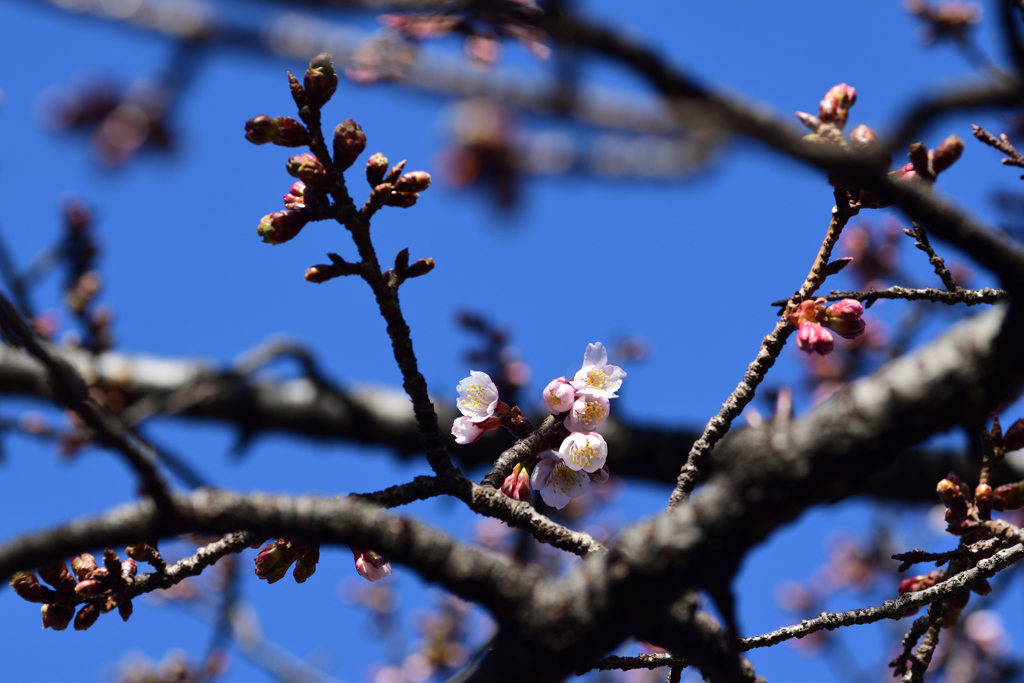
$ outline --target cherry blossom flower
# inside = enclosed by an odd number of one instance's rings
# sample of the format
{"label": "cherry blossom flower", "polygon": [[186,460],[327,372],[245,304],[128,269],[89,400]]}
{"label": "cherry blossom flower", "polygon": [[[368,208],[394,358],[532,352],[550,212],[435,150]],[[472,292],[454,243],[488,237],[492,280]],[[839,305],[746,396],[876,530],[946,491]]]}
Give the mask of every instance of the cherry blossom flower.
{"label": "cherry blossom flower", "polygon": [[577,432],[569,435],[563,442],[558,452],[568,467],[573,470],[582,470],[586,472],[594,472],[604,467],[607,457],[608,449],[607,444],[601,435],[594,433],[581,433]]}
{"label": "cherry blossom flower", "polygon": [[485,372],[471,371],[471,376],[461,380],[457,387],[460,397],[457,401],[457,406],[464,416],[480,421],[490,417],[494,414],[499,401],[497,386]]}
{"label": "cherry blossom flower", "polygon": [[588,344],[585,354],[583,364],[571,383],[577,394],[586,394],[606,398],[617,398],[616,392],[622,384],[622,379],[626,377],[626,373],[619,367],[607,364],[607,352],[601,342]]}
{"label": "cherry blossom flower", "polygon": [[372,582],[382,579],[392,574],[392,569],[389,562],[382,556],[374,551],[351,547],[354,556],[356,569],[360,576]]}
{"label": "cherry blossom flower", "polygon": [[496,429],[500,426],[500,418],[493,416],[477,421],[473,418],[464,416],[459,418],[455,419],[451,433],[455,436],[457,444],[463,445],[473,443],[480,439],[485,432]]}
{"label": "cherry blossom flower", "polygon": [[545,407],[551,414],[560,414],[569,410],[572,406],[575,399],[576,391],[571,384],[562,377],[551,381],[544,390],[542,394],[542,399]]}
{"label": "cherry blossom flower", "polygon": [[573,404],[564,422],[565,427],[571,432],[594,432],[606,419],[609,414],[609,400],[603,397],[581,394]]}
{"label": "cherry blossom flower", "polygon": [[530,482],[533,488],[538,491],[546,504],[557,509],[565,507],[570,500],[584,494],[590,483],[590,478],[586,472],[572,470],[555,450],[549,449],[540,453],[530,478]]}

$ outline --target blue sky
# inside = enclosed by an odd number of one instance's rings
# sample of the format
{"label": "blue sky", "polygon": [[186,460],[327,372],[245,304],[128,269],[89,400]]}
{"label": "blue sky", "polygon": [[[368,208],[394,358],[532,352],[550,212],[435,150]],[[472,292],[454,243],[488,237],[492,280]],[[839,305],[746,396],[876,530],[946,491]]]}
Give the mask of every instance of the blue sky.
{"label": "blue sky", "polygon": [[[768,302],[788,295],[802,282],[828,223],[833,194],[821,175],[747,143],[727,144],[715,163],[698,177],[667,181],[615,180],[578,176],[527,179],[519,212],[502,217],[483,195],[435,184],[412,210],[384,210],[373,223],[382,262],[401,249],[437,260],[436,271],[403,287],[401,300],[431,392],[454,399],[454,386],[470,369],[461,356],[473,341],[454,324],[454,311],[469,307],[508,327],[535,376],[529,394],[536,397],[548,379],[576,369],[587,343],[635,335],[650,340],[651,360],[631,367],[617,411],[636,421],[701,425],[730,393],[775,320]],[[302,60],[215,49],[205,59],[173,117],[181,142],[173,157],[144,156],[115,171],[97,164],[84,137],[51,131],[38,115],[48,94],[107,77],[126,84],[158,75],[173,46],[164,39],[27,0],[0,4],[0,25],[15,28],[0,45],[0,208],[0,231],[21,264],[52,243],[61,230],[58,203],[69,192],[95,208],[102,245],[103,301],[114,307],[119,350],[225,363],[270,337],[285,335],[308,343],[330,376],[344,383],[399,384],[381,320],[366,285],[344,279],[316,287],[303,281],[302,272],[332,250],[354,259],[354,249],[338,226],[314,225],[289,244],[270,248],[254,235],[260,216],[276,210],[291,181],[283,169],[288,150],[250,145],[242,137],[242,123],[254,114],[293,115],[283,73],[303,71]],[[581,10],[641,37],[700,78],[786,114],[813,110],[830,85],[846,81],[859,89],[850,127],[863,122],[880,130],[918,94],[969,77],[971,68],[949,47],[923,48],[899,3],[737,3],[658,2],[623,4],[606,1],[575,3]],[[228,455],[236,436],[227,428],[162,420],[151,431],[220,485],[245,491],[342,493],[373,490],[425,473],[426,464],[397,464],[384,452],[270,436],[259,438],[241,461]],[[88,633],[40,631],[37,608],[0,592],[0,631],[10,680],[56,680],[74,674],[106,680],[125,650],[139,650],[158,660],[174,646],[199,656],[209,639],[209,627],[180,609],[139,600],[130,624],[106,616]],[[331,674],[343,681],[365,681],[369,665],[386,657],[384,646],[365,635],[366,615],[338,599],[339,583],[354,576],[347,549],[327,553],[308,584],[259,585],[250,575],[251,552],[242,555],[245,598],[257,605],[265,636],[302,658],[329,652]],[[11,435],[0,468],[0,539],[132,499],[134,480],[110,454],[91,450],[61,462],[51,445]],[[437,175],[446,99],[389,85],[365,87],[343,82],[325,112],[325,123],[353,117],[367,132],[368,148]],[[751,556],[739,581],[742,621],[749,636],[793,619],[775,608],[773,592],[781,579],[805,579],[824,560],[823,539],[835,527],[867,533],[874,517],[866,504],[854,502],[809,515]],[[923,134],[930,148],[952,132],[969,141],[964,158],[940,180],[941,189],[988,220],[998,219],[989,198],[993,187],[1012,188],[1014,173],[998,166],[996,153],[969,140],[971,121],[1000,131],[999,119],[956,116]],[[768,680],[815,680],[832,672],[822,663],[795,663],[793,650],[782,647],[751,656]],[[659,512],[668,489],[629,484],[607,512],[609,520],[631,520]],[[475,520],[452,501],[431,501],[410,510],[459,535],[471,535]],[[395,568],[404,619],[438,599],[408,569]],[[589,60],[581,75],[605,85],[645,93],[645,84],[620,68]],[[259,15],[235,3],[213,7],[255,26],[280,14],[271,4],[257,4]],[[802,364],[788,348],[767,383],[798,382]],[[874,630],[863,629],[846,637],[886,658],[891,648]],[[267,676],[237,656],[226,681],[263,680]],[[34,295],[40,308],[58,305],[59,278],[51,278]],[[529,115],[523,125],[534,132],[568,130],[562,121]],[[10,417],[41,406],[5,399],[0,414]],[[924,543],[920,524],[897,515],[916,544]],[[999,57],[991,26],[982,24],[982,45]],[[553,274],[572,282],[568,296],[552,290]],[[912,268],[921,282],[930,275],[923,255]],[[539,68],[513,50],[508,59],[520,68]],[[853,596],[838,609],[866,604]]]}

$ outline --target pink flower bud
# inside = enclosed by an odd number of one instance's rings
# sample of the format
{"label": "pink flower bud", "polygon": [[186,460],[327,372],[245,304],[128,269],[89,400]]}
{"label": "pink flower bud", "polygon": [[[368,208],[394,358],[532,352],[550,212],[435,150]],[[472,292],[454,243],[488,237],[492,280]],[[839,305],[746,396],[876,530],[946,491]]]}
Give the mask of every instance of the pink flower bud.
{"label": "pink flower bud", "polygon": [[863,306],[859,301],[852,299],[843,299],[824,310],[827,317],[826,326],[841,337],[848,339],[854,339],[862,335],[865,330],[865,324],[861,317],[863,313]]}
{"label": "pink flower bud", "polygon": [[501,488],[501,492],[515,500],[529,502],[531,499],[528,470],[517,462],[512,472],[505,480]]}
{"label": "pink flower bud", "polygon": [[366,170],[366,176],[371,189],[382,183],[387,172],[388,166],[388,161],[387,157],[380,153],[376,153],[370,157],[367,163]]}
{"label": "pink flower bud", "polygon": [[304,212],[289,210],[283,210],[262,217],[256,233],[262,238],[264,243],[275,245],[284,243],[294,238],[309,221]]}
{"label": "pink flower bud", "polygon": [[356,569],[360,576],[372,582],[382,579],[392,574],[392,569],[389,563],[384,557],[372,550],[363,550],[359,548],[353,547],[351,549],[354,555]]}
{"label": "pink flower bud", "polygon": [[803,301],[791,311],[789,317],[790,321],[793,325],[798,327],[804,322],[817,323],[824,322],[825,318],[825,313],[824,313],[826,301],[822,296],[816,299]]}
{"label": "pink flower bud", "polygon": [[846,124],[849,108],[856,102],[856,90],[844,82],[831,88],[820,103],[819,116],[822,122],[832,124],[841,129]]}
{"label": "pink flower bud", "polygon": [[563,378],[558,378],[551,381],[542,392],[542,398],[545,408],[552,414],[560,414],[569,410],[573,405],[575,398],[575,390],[571,384]]}
{"label": "pink flower bud", "polygon": [[255,559],[255,573],[257,577],[272,584],[282,579],[299,555],[298,549],[284,539],[278,539],[262,547]]}
{"label": "pink flower bud", "polygon": [[396,181],[394,188],[396,192],[422,192],[429,188],[431,184],[431,177],[429,173],[422,171],[414,171],[403,175]]}
{"label": "pink flower bud", "polygon": [[317,545],[307,546],[305,552],[299,557],[293,570],[293,577],[296,583],[304,583],[316,570],[320,555],[320,548],[318,544]]}
{"label": "pink flower bud", "polygon": [[799,349],[807,353],[817,353],[822,356],[827,355],[833,351],[834,344],[832,335],[818,323],[804,322],[800,324],[797,336],[797,345]]}
{"label": "pink flower bud", "polygon": [[323,185],[326,180],[326,172],[317,157],[310,153],[304,153],[290,157],[286,165],[286,170],[290,175],[303,181],[308,185]]}
{"label": "pink flower bud", "polygon": [[245,122],[245,138],[252,143],[258,145],[266,144],[273,141],[277,130],[277,121],[265,115],[259,115],[250,119]]}
{"label": "pink flower bud", "polygon": [[345,170],[352,166],[355,161],[365,148],[366,144],[366,137],[360,125],[350,118],[337,126],[334,132],[334,164],[340,170]]}

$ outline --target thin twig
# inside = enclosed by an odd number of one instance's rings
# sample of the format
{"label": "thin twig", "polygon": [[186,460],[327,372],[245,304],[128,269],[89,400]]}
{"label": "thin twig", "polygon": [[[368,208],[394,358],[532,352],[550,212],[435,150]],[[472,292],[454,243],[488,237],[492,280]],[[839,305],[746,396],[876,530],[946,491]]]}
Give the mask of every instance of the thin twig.
{"label": "thin twig", "polygon": [[595,670],[599,671],[616,670],[626,671],[640,669],[652,670],[668,666],[672,666],[681,669],[690,665],[685,659],[677,658],[669,654],[644,654],[630,657],[616,656],[610,656],[599,659],[586,666],[576,670],[576,675],[581,675]]}
{"label": "thin twig", "polygon": [[129,436],[127,425],[110,412],[103,409],[89,397],[84,380],[60,355],[52,351],[48,344],[39,340],[18,312],[4,296],[0,293],[0,324],[9,340],[21,346],[43,364],[54,387],[55,400],[76,413],[88,427],[96,433],[99,441],[112,446],[120,452],[139,476],[146,491],[160,508],[170,513],[173,509],[168,486],[155,466],[153,455],[136,444]]}
{"label": "thin twig", "polygon": [[929,258],[929,262],[933,267],[936,273],[948,291],[955,292],[961,288],[956,283],[950,271],[945,265],[944,259],[937,255],[931,245],[926,231],[923,225],[916,222],[912,222],[913,230],[903,229],[906,235],[916,238],[915,246],[926,254]]}
{"label": "thin twig", "polygon": [[[846,291],[832,290],[824,298],[830,302],[848,298],[864,302],[869,306],[877,300],[905,300],[910,301],[923,300],[950,305],[964,304],[968,306],[983,304],[994,304],[1006,301],[1008,296],[1005,290],[992,288],[972,289],[959,289],[954,292],[931,288],[911,288],[899,286],[894,286],[884,289],[871,289],[860,291]],[[772,306],[785,306],[789,300],[779,300],[771,303]]]}
{"label": "thin twig", "polygon": [[[668,505],[669,510],[688,499],[700,477],[700,470],[716,444],[728,431],[732,422],[753,399],[757,388],[774,363],[794,328],[788,319],[788,305],[776,327],[763,339],[758,355],[748,367],[743,379],[722,406],[719,412],[707,423],[701,436],[691,447],[685,464],[679,474],[676,486],[670,497]],[[825,280],[826,267],[830,261],[832,251],[845,225],[858,211],[858,207],[847,205],[835,192],[836,203],[824,240],[804,282],[789,301],[789,305],[795,305],[810,297]]]}

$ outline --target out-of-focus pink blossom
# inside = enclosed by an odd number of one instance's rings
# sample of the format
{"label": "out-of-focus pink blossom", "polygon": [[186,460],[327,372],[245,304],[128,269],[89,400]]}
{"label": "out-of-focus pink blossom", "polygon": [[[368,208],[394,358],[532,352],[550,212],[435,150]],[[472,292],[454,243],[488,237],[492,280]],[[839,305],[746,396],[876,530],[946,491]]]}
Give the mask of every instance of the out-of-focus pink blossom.
{"label": "out-of-focus pink blossom", "polygon": [[844,83],[840,83],[830,89],[820,103],[819,112],[819,117],[822,122],[831,123],[841,129],[845,125],[848,115],[849,109],[856,101],[856,89]]}
{"label": "out-of-focus pink blossom", "polygon": [[607,363],[607,353],[602,343],[598,342],[587,345],[582,368],[575,374],[572,385],[578,394],[585,394],[607,398],[617,397],[616,392],[622,384],[622,379],[628,376],[621,368]]}
{"label": "out-of-focus pink blossom", "polygon": [[389,562],[382,556],[374,551],[351,547],[354,556],[356,569],[360,576],[372,582],[382,579],[392,574],[392,569]]}
{"label": "out-of-focus pink blossom", "polygon": [[607,464],[606,464],[597,470],[588,474],[591,481],[595,483],[602,483],[607,481],[610,477],[610,470]]}
{"label": "out-of-focus pink blossom", "polygon": [[577,398],[565,419],[564,424],[567,429],[572,432],[594,432],[608,417],[610,408],[608,398],[584,394]]}
{"label": "out-of-focus pink blossom", "polygon": [[570,469],[558,453],[551,448],[540,453],[530,479],[531,486],[538,491],[546,504],[557,509],[565,507],[570,500],[584,494],[590,483],[590,479],[587,473]]}
{"label": "out-of-focus pink blossom", "polygon": [[558,452],[560,456],[565,462],[567,467],[573,470],[582,470],[586,472],[594,472],[602,468],[606,462],[608,449],[607,444],[601,435],[594,433],[581,433],[577,432],[569,435],[563,442]]}

